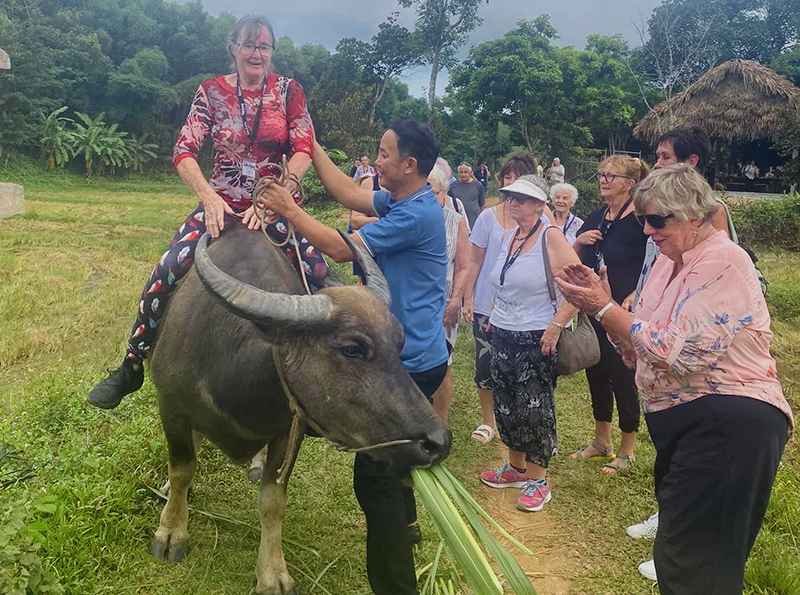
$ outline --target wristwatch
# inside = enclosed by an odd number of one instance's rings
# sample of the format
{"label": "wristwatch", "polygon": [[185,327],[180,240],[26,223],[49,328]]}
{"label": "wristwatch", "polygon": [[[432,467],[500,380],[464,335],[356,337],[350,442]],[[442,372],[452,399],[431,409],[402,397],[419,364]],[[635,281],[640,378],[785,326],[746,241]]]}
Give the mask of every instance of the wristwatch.
{"label": "wristwatch", "polygon": [[594,317],[597,322],[601,322],[602,318],[605,314],[614,304],[613,300],[603,306],[596,314],[595,312]]}

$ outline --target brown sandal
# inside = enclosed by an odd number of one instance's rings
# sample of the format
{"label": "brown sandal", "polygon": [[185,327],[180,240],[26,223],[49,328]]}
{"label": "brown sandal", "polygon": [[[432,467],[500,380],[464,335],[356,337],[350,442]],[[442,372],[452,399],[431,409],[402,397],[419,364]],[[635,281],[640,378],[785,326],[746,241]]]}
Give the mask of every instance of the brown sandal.
{"label": "brown sandal", "polygon": [[[595,440],[588,446],[577,451],[570,456],[570,459],[578,461],[591,460],[603,460],[610,461],[614,459],[615,455],[613,445],[606,447],[602,446]],[[594,448],[599,454],[584,457],[583,452],[590,447]]]}

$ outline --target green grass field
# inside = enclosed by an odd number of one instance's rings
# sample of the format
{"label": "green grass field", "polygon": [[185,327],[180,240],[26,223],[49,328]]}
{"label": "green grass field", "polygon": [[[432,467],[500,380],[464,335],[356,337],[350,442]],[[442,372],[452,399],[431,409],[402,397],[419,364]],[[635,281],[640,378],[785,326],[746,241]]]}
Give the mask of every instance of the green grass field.
{"label": "green grass field", "polygon": [[[253,592],[255,560],[259,534],[255,487],[247,482],[245,469],[231,465],[209,444],[201,451],[191,504],[192,552],[180,566],[155,561],[146,553],[163,504],[149,490],[166,480],[166,447],[158,419],[154,388],[150,383],[112,412],[101,412],[84,403],[89,388],[120,362],[140,288],[178,224],[194,205],[191,195],[177,183],[92,183],[71,179],[69,184],[51,183],[26,187],[27,215],[0,221],[0,450],[0,492],[0,577],[35,567],[35,559],[13,548],[34,549],[24,532],[43,543],[36,553],[69,594],[244,594]],[[554,497],[546,512],[560,540],[568,544],[580,568],[570,577],[570,593],[644,595],[658,590],[638,575],[636,565],[649,557],[651,544],[627,539],[623,528],[655,512],[651,473],[654,451],[644,430],[633,471],[622,477],[603,477],[593,464],[572,464],[565,455],[584,445],[591,435],[591,411],[584,379],[580,375],[559,381],[557,405],[561,454],[553,460],[551,475]],[[365,526],[351,488],[352,456],[327,449],[322,439],[306,440],[289,487],[289,505],[284,534],[287,560],[302,594],[350,595],[369,592],[364,569]],[[800,470],[797,441],[790,442],[783,460],[768,514],[747,569],[748,595],[795,595],[800,592]],[[463,327],[455,355],[456,393],[450,421],[456,439],[448,465],[480,500],[492,496],[477,480],[477,471],[499,462],[500,449],[483,447],[468,438],[479,417],[472,379],[472,334]],[[762,255],[763,268],[781,302],[770,305],[783,316],[773,322],[781,379],[796,411],[800,410],[800,322],[782,302],[799,297],[800,255],[782,252]],[[430,525],[423,522],[425,540],[417,558],[420,566],[433,559],[439,541]],[[344,227],[343,211],[330,207],[310,210],[329,224]],[[336,266],[337,274],[346,275],[348,266]]]}

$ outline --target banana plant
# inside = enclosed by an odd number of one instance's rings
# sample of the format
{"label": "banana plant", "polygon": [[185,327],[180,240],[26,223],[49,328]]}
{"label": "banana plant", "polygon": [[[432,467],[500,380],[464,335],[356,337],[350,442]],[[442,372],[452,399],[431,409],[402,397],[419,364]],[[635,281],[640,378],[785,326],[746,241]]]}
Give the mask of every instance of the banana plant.
{"label": "banana plant", "polygon": [[100,160],[101,166],[122,167],[125,162],[125,139],[127,132],[117,131],[116,123],[110,126],[104,121],[105,113],[101,113],[94,118],[82,112],[76,112],[76,116],[81,122],[75,122],[75,139],[72,148],[73,157],[80,155],[85,160],[85,177],[91,177],[96,159]]}
{"label": "banana plant", "polygon": [[38,114],[40,121],[40,140],[42,153],[46,160],[46,166],[48,170],[52,170],[57,166],[63,166],[71,157],[70,150],[75,142],[75,133],[67,127],[75,123],[72,119],[61,115],[67,110],[69,106],[64,106],[53,111],[48,115]]}

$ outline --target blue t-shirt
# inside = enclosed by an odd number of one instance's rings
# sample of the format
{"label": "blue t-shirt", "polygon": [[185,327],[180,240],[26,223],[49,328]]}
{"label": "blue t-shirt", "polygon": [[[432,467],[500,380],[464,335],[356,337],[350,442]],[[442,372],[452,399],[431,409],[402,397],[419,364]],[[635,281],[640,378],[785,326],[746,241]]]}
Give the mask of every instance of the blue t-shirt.
{"label": "blue t-shirt", "polygon": [[364,226],[357,232],[371,254],[377,259],[377,263],[387,280],[392,298],[391,311],[404,328],[405,340],[401,356],[404,367],[411,373],[424,372],[445,363],[448,358],[443,325],[447,265],[445,224],[442,209],[431,190],[431,186],[427,185],[404,200],[394,202],[389,191],[376,191],[373,196],[373,207],[380,219]]}

